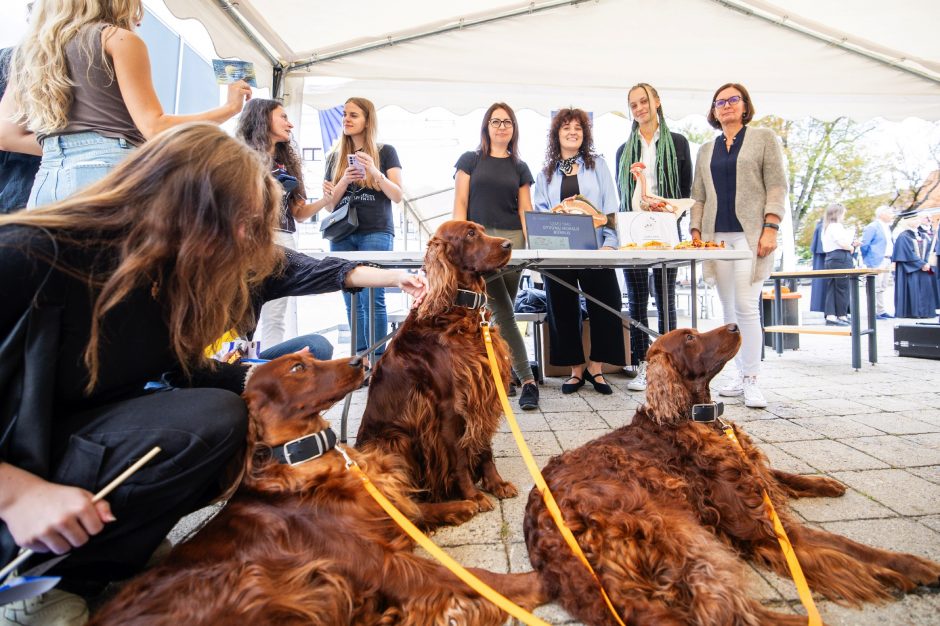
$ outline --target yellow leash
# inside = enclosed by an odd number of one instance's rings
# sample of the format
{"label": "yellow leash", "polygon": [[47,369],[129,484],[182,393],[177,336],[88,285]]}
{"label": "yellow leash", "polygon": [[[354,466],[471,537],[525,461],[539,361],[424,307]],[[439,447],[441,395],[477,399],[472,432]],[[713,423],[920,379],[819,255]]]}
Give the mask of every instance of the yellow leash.
{"label": "yellow leash", "polygon": [[[811,592],[791,543],[766,491],[762,487],[761,492],[765,506],[773,524],[775,532],[798,592],[799,599],[808,612],[808,626],[822,626],[822,621],[811,595]],[[726,436],[736,446],[743,459],[748,462],[745,452],[731,427],[722,422],[722,428]]]}
{"label": "yellow leash", "polygon": [[363,482],[365,489],[395,522],[418,544],[477,593],[525,624],[533,626],[551,626],[517,605],[487,585],[438,547],[426,536],[380,492],[352,458],[346,452],[342,446],[336,444],[336,448],[346,460],[346,468],[352,470]]}
{"label": "yellow leash", "polygon": [[484,320],[480,324],[492,373],[503,409],[516,442],[528,470],[535,482],[535,486],[539,491],[548,510],[562,536],[573,552],[588,570],[597,585],[606,604],[619,626],[625,626],[608,596],[599,578],[590,564],[569,528],[565,524],[561,512],[542,475],[524,439],[513,413],[499,373],[499,368],[494,351],[488,322]]}

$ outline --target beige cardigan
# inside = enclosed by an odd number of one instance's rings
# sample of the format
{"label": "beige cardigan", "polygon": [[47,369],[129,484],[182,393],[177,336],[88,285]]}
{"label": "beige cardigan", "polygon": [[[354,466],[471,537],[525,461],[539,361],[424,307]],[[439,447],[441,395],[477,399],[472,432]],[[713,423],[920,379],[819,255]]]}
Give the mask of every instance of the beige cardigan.
{"label": "beige cardigan", "polygon": [[[754,256],[752,268],[752,282],[764,281],[771,274],[773,263],[773,253],[761,258],[757,257],[757,244],[762,232],[765,215],[777,215],[782,219],[785,214],[785,200],[788,188],[782,150],[774,132],[768,129],[747,127],[737,160],[735,212]],[[698,153],[691,195],[695,202],[691,210],[690,229],[698,229],[705,241],[714,239],[717,201],[710,165],[716,141],[703,144]],[[716,261],[704,262],[704,279],[714,282]]]}

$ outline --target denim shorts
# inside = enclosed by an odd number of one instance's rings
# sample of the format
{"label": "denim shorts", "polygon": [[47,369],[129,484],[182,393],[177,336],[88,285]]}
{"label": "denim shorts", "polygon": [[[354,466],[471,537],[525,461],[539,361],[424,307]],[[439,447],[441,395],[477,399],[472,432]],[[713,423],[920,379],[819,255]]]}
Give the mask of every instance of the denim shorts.
{"label": "denim shorts", "polygon": [[80,133],[47,137],[42,141],[43,156],[31,190],[27,208],[33,208],[49,204],[64,199],[108,174],[115,166],[130,155],[136,147],[125,139],[106,137],[92,131]]}

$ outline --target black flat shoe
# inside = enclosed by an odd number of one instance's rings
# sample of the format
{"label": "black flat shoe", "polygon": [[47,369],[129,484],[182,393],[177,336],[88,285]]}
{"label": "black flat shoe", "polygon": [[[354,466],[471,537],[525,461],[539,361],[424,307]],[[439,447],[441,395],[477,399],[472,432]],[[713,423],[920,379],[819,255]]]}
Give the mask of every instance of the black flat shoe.
{"label": "black flat shoe", "polygon": [[561,389],[563,394],[570,394],[579,390],[585,383],[585,379],[589,377],[586,371],[583,371],[582,377],[572,376],[567,379],[578,381],[573,383],[564,382]]}
{"label": "black flat shoe", "polygon": [[842,326],[840,327],[850,326],[849,322],[841,320],[835,320],[835,321],[826,319],[825,326]]}
{"label": "black flat shoe", "polygon": [[596,375],[591,375],[586,369],[583,375],[585,380],[589,380],[596,391],[604,395],[610,395],[614,392],[608,383],[596,381],[596,377],[603,377],[603,373],[599,373]]}

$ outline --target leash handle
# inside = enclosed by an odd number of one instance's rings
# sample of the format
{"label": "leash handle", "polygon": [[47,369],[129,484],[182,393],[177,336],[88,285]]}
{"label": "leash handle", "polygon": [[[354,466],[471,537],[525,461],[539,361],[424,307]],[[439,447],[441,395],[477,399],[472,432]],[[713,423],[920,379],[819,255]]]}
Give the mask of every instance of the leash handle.
{"label": "leash handle", "polygon": [[546,507],[565,541],[575,555],[587,569],[597,586],[610,612],[619,626],[625,626],[597,575],[571,531],[565,523],[561,512],[524,439],[511,407],[499,373],[499,369],[492,343],[492,338],[487,321],[481,321],[481,329],[491,371],[502,407],[525,464],[543,498]]}
{"label": "leash handle", "polygon": [[530,626],[551,626],[545,622],[514,603],[479,579],[437,546],[424,534],[383,495],[341,445],[335,448],[343,455],[347,469],[354,472],[362,481],[365,489],[392,519],[419,545],[472,589],[479,594],[513,617]]}
{"label": "leash handle", "polygon": [[[801,602],[808,612],[808,626],[822,626],[821,617],[813,600],[811,592],[794,549],[778,516],[766,490],[761,487],[761,493],[768,515],[772,522],[777,539],[785,558]],[[724,422],[723,431],[726,436],[737,449],[745,463],[749,464],[745,451],[736,436],[732,427]]]}

